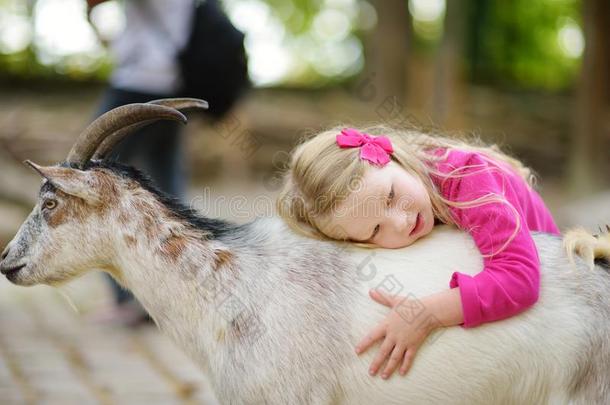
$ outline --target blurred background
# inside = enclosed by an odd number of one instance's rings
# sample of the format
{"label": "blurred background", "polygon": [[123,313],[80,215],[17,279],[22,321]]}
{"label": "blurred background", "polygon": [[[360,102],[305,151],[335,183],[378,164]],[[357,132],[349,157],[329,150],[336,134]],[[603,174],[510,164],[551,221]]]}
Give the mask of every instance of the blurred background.
{"label": "blurred background", "polygon": [[[415,126],[453,133],[475,133],[488,142],[495,142],[533,168],[539,175],[539,189],[562,228],[581,224],[595,230],[610,220],[610,2],[599,0],[309,0],[223,0],[223,6],[234,25],[244,33],[249,75],[253,86],[220,121],[194,116],[186,130],[189,202],[207,214],[243,221],[269,212],[269,205],[256,197],[267,196],[270,202],[279,186],[279,173],[284,167],[290,150],[303,136],[340,122],[355,126],[373,122]],[[43,164],[62,161],[76,136],[92,119],[114,63],[107,45],[122,32],[126,23],[122,1],[107,1],[94,8],[88,20],[86,0],[0,0],[0,246],[7,244],[35,202],[40,179],[20,163],[27,158]],[[33,289],[15,291],[4,279],[0,280],[0,312],[5,319],[0,321],[0,375],[17,381],[12,388],[0,386],[0,392],[37,400],[47,390],[33,385],[27,359],[33,354],[13,355],[7,325],[46,332],[41,312],[29,303],[21,316],[4,310],[32,295]],[[51,344],[59,345],[68,359],[67,373],[74,375],[87,392],[102,402],[117,397],[116,381],[98,385],[87,362],[97,363],[80,351],[80,338],[67,345],[51,333]],[[80,311],[94,307],[106,294],[104,286],[91,277],[69,288]],[[160,360],[145,353],[139,357],[143,365],[157,364],[161,377],[181,401],[193,398],[189,387]],[[237,214],[224,205],[209,202],[242,195],[246,208]],[[72,328],[81,329],[82,319],[69,310]],[[40,341],[31,344],[18,347],[40,347]],[[142,393],[151,387],[142,381]],[[39,294],[47,300],[52,291]],[[121,338],[130,341],[134,335],[127,334]]]}

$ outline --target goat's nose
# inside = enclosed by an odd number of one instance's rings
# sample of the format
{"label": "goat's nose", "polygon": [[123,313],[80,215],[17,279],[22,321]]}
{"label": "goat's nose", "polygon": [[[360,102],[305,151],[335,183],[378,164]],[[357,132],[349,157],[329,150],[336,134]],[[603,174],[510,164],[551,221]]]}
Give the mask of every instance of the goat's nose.
{"label": "goat's nose", "polygon": [[2,253],[0,257],[0,260],[4,260],[8,255],[10,248],[10,246],[6,246],[6,247]]}

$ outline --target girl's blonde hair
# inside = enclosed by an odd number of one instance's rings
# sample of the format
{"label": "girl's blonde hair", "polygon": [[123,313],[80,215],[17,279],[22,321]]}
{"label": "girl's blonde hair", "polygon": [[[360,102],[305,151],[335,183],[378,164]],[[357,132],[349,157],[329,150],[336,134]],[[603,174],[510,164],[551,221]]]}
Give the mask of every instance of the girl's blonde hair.
{"label": "girl's blonde hair", "polygon": [[[277,201],[278,213],[292,229],[308,236],[320,239],[330,239],[322,230],[320,221],[328,217],[347,196],[356,189],[365,172],[372,163],[359,159],[360,148],[340,148],[336,143],[336,136],[346,126],[338,126],[322,132],[300,144],[293,152],[289,167],[285,174],[283,187]],[[507,164],[515,171],[531,186],[535,180],[532,172],[519,161],[505,154],[495,145],[485,145],[478,139],[450,138],[438,135],[427,134],[414,130],[394,128],[382,125],[369,126],[359,130],[372,135],[384,135],[391,140],[394,150],[391,156],[392,160],[422,181],[430,196],[434,217],[447,224],[456,224],[448,207],[463,208],[470,208],[494,202],[506,203],[513,211],[517,219],[517,226],[511,238],[501,247],[500,252],[513,239],[520,227],[519,215],[503,195],[487,194],[473,200],[456,202],[445,199],[437,189],[431,178],[433,174],[445,179],[468,175],[461,172],[468,167],[460,167],[448,173],[442,173],[436,170],[436,163],[445,160],[451,149],[478,152],[492,163],[502,162]],[[445,153],[440,156],[431,152],[438,148],[446,148]],[[492,167],[504,170],[500,165],[494,164]]]}

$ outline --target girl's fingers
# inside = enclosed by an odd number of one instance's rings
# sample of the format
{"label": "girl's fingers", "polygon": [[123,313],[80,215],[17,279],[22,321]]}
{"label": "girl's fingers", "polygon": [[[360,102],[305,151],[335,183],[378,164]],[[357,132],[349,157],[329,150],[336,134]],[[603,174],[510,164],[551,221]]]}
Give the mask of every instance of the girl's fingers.
{"label": "girl's fingers", "polygon": [[388,356],[389,356],[391,352],[394,347],[394,342],[387,338],[386,338],[382,344],[377,355],[371,364],[369,371],[370,375],[375,375],[380,367]]}
{"label": "girl's fingers", "polygon": [[381,304],[390,307],[392,307],[392,299],[388,295],[383,292],[379,291],[375,289],[370,289],[369,293],[372,299]]}
{"label": "girl's fingers", "polygon": [[384,337],[386,332],[385,326],[380,324],[371,332],[363,339],[358,343],[355,350],[356,350],[357,355],[365,351],[376,342]]}
{"label": "girl's fingers", "polygon": [[383,372],[382,373],[381,377],[385,379],[390,377],[403,360],[405,352],[406,347],[400,345],[396,345],[392,351],[389,359]]}
{"label": "girl's fingers", "polygon": [[404,354],[402,364],[400,368],[400,374],[404,376],[409,370],[411,367],[413,358],[415,354],[416,353],[412,350],[407,350]]}

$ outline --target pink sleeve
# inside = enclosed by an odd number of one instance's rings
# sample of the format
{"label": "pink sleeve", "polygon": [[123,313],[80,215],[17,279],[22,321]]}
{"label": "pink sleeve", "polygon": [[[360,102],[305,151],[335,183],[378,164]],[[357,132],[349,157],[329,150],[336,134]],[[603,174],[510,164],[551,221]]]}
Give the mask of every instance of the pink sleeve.
{"label": "pink sleeve", "polygon": [[[468,201],[489,193],[506,196],[507,203],[492,202],[475,208],[455,209],[451,210],[460,228],[467,230],[483,255],[493,255],[484,259],[484,270],[473,277],[456,271],[453,275],[450,284],[451,289],[459,286],[464,316],[464,327],[473,327],[488,322],[507,318],[523,311],[537,301],[539,292],[539,259],[536,247],[530,234],[523,211],[518,205],[517,197],[513,196],[515,184],[507,185],[508,181],[500,171],[494,170],[481,172],[479,168],[472,174],[455,180],[456,184],[452,185],[454,201]],[[504,244],[509,240],[517,228],[519,228],[512,240],[503,248]]]}

